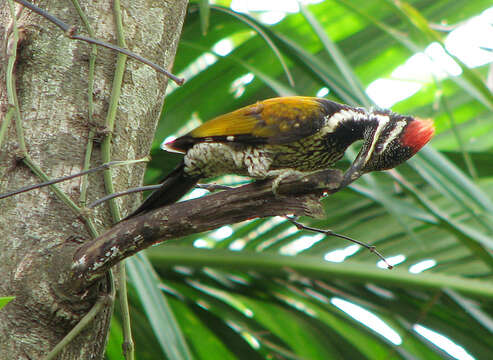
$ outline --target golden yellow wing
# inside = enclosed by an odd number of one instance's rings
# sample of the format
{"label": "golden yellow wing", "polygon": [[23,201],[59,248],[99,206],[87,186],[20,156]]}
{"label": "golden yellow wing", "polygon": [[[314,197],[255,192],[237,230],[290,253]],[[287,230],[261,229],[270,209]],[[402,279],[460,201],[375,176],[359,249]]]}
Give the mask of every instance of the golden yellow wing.
{"label": "golden yellow wing", "polygon": [[167,145],[174,150],[184,151],[199,142],[230,142],[258,144],[262,143],[279,144],[292,142],[313,134],[318,131],[323,124],[325,116],[329,116],[346,106],[328,100],[311,97],[293,96],[268,99],[257,103],[217,117],[207,122]]}

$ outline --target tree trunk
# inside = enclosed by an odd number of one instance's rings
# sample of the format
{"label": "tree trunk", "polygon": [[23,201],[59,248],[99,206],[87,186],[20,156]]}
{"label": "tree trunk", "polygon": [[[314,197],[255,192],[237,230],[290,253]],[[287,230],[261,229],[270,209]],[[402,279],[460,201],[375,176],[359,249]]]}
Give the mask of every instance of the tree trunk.
{"label": "tree trunk", "polygon": [[[127,59],[114,129],[109,129],[106,122],[115,72],[116,52],[98,48],[94,85],[94,115],[92,123],[88,121],[88,77],[91,46],[84,42],[69,39],[58,27],[26,8],[16,20],[20,35],[14,71],[16,91],[20,110],[21,122],[12,117],[6,88],[7,63],[14,49],[9,1],[0,1],[0,74],[0,193],[43,181],[31,168],[36,165],[51,179],[82,171],[87,149],[94,141],[89,135],[95,131],[96,138],[102,140],[111,135],[111,160],[140,159],[148,153],[162,105],[167,82],[166,77],[147,66],[132,59]],[[0,296],[16,296],[15,300],[0,310],[0,359],[38,359],[44,357],[88,311],[100,295],[109,293],[109,279],[105,278],[78,295],[69,287],[58,287],[72,259],[59,254],[55,250],[72,239],[79,241],[92,238],[85,218],[92,219],[99,233],[112,224],[109,208],[102,205],[94,211],[85,211],[81,199],[82,177],[56,185],[82,210],[69,206],[51,189],[47,187],[0,200]],[[153,1],[149,0],[122,1],[121,12],[127,48],[166,68],[170,67],[174,58],[187,4],[186,0]],[[103,357],[113,305],[108,304],[78,337],[63,350],[58,359],[95,359]],[[116,44],[115,18],[112,1],[96,1],[80,0],[81,6],[95,32],[95,38]],[[82,21],[70,1],[36,1],[37,5],[70,25],[78,25],[78,33],[86,34]],[[145,165],[139,163],[111,169],[111,176],[116,192],[141,184]],[[88,176],[87,203],[106,195],[102,172]],[[91,168],[103,163],[101,142],[95,140],[91,158]],[[137,196],[117,199],[119,208],[134,207]]]}

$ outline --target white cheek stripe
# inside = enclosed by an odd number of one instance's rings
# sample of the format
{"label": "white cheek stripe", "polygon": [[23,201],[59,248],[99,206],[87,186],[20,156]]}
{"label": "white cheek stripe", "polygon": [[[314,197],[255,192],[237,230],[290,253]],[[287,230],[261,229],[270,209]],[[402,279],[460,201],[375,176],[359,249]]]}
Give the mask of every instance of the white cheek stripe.
{"label": "white cheek stripe", "polygon": [[388,137],[383,144],[382,148],[380,152],[380,153],[384,152],[387,146],[401,133],[403,128],[406,126],[407,122],[403,120],[402,121],[398,121],[395,125],[394,129],[391,132]]}
{"label": "white cheek stripe", "polygon": [[364,112],[349,110],[342,110],[330,116],[329,115],[324,118],[324,125],[320,131],[320,135],[325,135],[329,133],[333,133],[336,129],[340,123],[346,121],[350,119],[354,119],[355,121],[364,120],[368,120],[368,113]]}
{"label": "white cheek stripe", "polygon": [[390,120],[389,116],[387,115],[374,114],[373,116],[377,119],[378,125],[374,135],[372,143],[365,158],[364,162],[365,166],[369,159],[372,155],[376,144],[379,138],[382,131],[387,124]]}

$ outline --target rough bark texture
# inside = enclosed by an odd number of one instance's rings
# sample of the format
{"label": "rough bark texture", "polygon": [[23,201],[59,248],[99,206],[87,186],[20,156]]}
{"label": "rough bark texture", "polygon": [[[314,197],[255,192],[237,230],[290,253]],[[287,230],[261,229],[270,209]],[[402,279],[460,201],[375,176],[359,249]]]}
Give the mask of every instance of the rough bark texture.
{"label": "rough bark texture", "polygon": [[[277,196],[272,191],[273,179],[257,182],[197,199],[176,203],[121,222],[94,240],[85,243],[75,252],[74,263],[75,279],[81,288],[85,288],[94,280],[104,275],[112,265],[156,243],[167,240],[213,229],[254,218],[290,214],[323,218],[325,214],[319,201],[321,192],[333,193],[338,191],[343,177],[341,170],[327,170],[308,175],[302,178],[294,177],[284,179],[277,187]],[[73,247],[70,243],[68,251],[73,251]]]}
{"label": "rough bark texture", "polygon": [[[90,308],[97,296],[108,292],[106,277],[82,294],[76,294],[69,288],[59,288],[64,269],[68,269],[72,259],[61,256],[56,249],[69,238],[90,238],[85,225],[73,211],[60,201],[48,187],[0,201],[0,296],[14,295],[16,299],[0,311],[0,359],[39,359],[48,353]],[[38,15],[25,8],[17,24],[25,29],[25,37],[18,50],[15,74],[25,140],[30,157],[51,179],[81,171],[91,126],[102,128],[108,107],[115,65],[116,54],[110,50],[98,49],[94,89],[95,125],[87,122],[87,100],[89,44],[68,39],[59,29]],[[132,60],[127,61],[112,144],[112,160],[136,159],[147,154],[163,101],[167,79],[147,66]],[[187,4],[187,0],[128,0],[121,3],[125,36],[128,48],[167,68],[173,61]],[[17,132],[12,121],[0,146],[0,193],[42,181],[20,161]],[[103,356],[111,310],[109,305],[60,355],[58,359],[97,359]],[[112,1],[95,1],[81,0],[81,5],[96,33],[97,38],[116,43]],[[0,121],[2,126],[7,110],[5,76],[7,59],[4,39],[11,20],[7,1],[0,1],[0,8]],[[48,0],[35,3],[66,22],[84,29],[74,7],[67,1]],[[144,170],[144,165],[113,168],[113,180],[117,191],[140,184]],[[105,195],[101,173],[89,176],[88,202]],[[79,203],[81,178],[58,185],[75,203]],[[111,225],[108,208],[102,206],[93,215],[99,231]],[[101,163],[101,150],[96,143],[92,158],[92,167]],[[117,201],[124,208],[136,197]]]}

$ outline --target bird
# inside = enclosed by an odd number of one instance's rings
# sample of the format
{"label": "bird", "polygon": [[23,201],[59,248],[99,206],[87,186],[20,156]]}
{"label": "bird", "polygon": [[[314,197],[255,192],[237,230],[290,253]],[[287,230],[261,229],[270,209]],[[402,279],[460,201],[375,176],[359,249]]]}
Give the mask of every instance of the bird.
{"label": "bird", "polygon": [[359,154],[344,175],[341,187],[347,185],[365,173],[393,168],[410,158],[430,140],[435,131],[432,120],[397,114],[388,110],[353,107],[322,98],[299,96],[290,96],[267,99],[211,119],[184,135],[163,145],[166,150],[183,153],[185,157],[174,170],[164,178],[160,185],[127,219],[166,205],[176,202],[197,184],[199,180],[227,174],[245,175],[254,179],[281,178],[292,173],[305,174],[332,168],[337,161],[341,159],[349,146],[359,140],[363,141]]}

